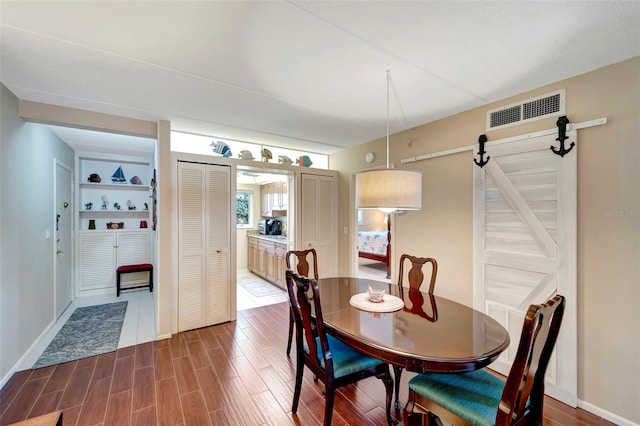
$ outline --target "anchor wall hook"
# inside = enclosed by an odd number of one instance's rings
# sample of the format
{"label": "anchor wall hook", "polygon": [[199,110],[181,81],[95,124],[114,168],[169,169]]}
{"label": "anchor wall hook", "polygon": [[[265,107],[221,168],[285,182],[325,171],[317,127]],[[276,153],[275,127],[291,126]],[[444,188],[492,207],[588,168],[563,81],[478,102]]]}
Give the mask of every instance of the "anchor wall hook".
{"label": "anchor wall hook", "polygon": [[556,125],[558,126],[558,138],[555,140],[560,142],[559,149],[555,149],[554,145],[549,148],[556,154],[562,157],[566,154],[570,152],[575,145],[575,142],[572,142],[567,150],[565,147],[564,141],[569,138],[566,135],[566,126],[569,122],[569,120],[566,116],[562,116],[557,119]]}
{"label": "anchor wall hook", "polygon": [[491,157],[487,155],[486,159],[484,159],[484,155],[486,152],[484,148],[485,142],[487,142],[487,138],[485,134],[481,135],[480,136],[478,140],[479,146],[478,156],[479,155],[480,157],[478,162],[478,160],[474,158],[474,160],[475,164],[482,168],[487,164]]}

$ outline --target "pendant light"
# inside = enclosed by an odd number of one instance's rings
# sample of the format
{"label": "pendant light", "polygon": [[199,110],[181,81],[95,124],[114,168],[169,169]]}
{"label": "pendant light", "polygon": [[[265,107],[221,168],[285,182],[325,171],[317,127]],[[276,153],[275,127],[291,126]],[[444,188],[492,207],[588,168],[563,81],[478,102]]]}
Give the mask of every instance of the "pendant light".
{"label": "pendant light", "polygon": [[386,119],[386,150],[387,160],[386,169],[364,171],[356,174],[356,209],[379,209],[387,213],[397,210],[420,210],[422,206],[422,172],[417,170],[397,169],[389,169],[389,103],[390,71],[386,70],[387,81],[386,100],[387,104]]}

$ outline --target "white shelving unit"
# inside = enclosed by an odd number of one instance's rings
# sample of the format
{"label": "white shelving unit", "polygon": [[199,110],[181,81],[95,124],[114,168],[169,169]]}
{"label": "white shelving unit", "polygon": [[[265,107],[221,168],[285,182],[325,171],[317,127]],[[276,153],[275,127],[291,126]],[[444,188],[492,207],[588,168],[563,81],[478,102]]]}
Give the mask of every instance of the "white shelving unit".
{"label": "white shelving unit", "polygon": [[[153,206],[151,182],[153,175],[152,158],[127,157],[96,153],[76,153],[76,207],[76,241],[78,249],[76,259],[77,295],[116,293],[116,268],[121,265],[151,262],[150,247],[152,225],[152,210]],[[122,287],[140,284],[148,280],[147,272],[123,275]],[[112,176],[120,166],[127,181],[120,183],[112,183]],[[87,181],[91,174],[98,174],[101,180],[99,183]],[[106,225],[110,223],[123,223],[122,229],[111,229]],[[131,180],[136,175],[142,184],[132,184]],[[90,220],[95,224],[95,229],[89,229]],[[129,200],[135,209],[128,209]],[[103,197],[108,201],[103,209]],[[120,209],[115,208],[114,203],[120,204]]]}
{"label": "white shelving unit", "polygon": [[[142,221],[146,221],[148,227],[151,226],[151,213],[152,205],[150,185],[153,171],[150,160],[133,158],[104,158],[94,155],[78,155],[78,174],[80,181],[78,185],[78,209],[79,215],[78,222],[80,231],[89,229],[90,220],[95,220],[95,230],[106,230],[108,222],[124,222],[124,229],[139,229]],[[121,183],[112,183],[111,178],[118,168],[122,168],[126,181]],[[88,177],[94,173],[98,174],[101,179],[101,183],[88,182]],[[132,184],[131,180],[136,175],[142,182],[142,184]],[[131,202],[134,209],[129,209],[127,202]],[[103,196],[108,202],[103,206]],[[119,205],[120,209],[115,208],[115,202]]]}

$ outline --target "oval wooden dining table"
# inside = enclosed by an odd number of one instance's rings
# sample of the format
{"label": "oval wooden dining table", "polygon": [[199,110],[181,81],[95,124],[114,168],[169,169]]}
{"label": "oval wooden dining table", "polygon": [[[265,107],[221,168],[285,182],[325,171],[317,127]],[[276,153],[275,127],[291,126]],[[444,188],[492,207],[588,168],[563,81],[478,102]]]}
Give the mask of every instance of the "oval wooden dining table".
{"label": "oval wooden dining table", "polygon": [[[485,367],[497,359],[510,343],[509,335],[506,329],[496,321],[483,313],[445,298],[406,288],[401,291],[397,285],[360,278],[337,277],[333,278],[322,278],[318,280],[325,326],[331,334],[364,353],[410,371],[422,373],[429,372],[451,373],[471,371]],[[381,313],[366,311],[351,306],[350,300],[354,294],[366,293],[369,286],[376,289],[386,288],[387,293],[402,298],[405,307],[395,312]]]}

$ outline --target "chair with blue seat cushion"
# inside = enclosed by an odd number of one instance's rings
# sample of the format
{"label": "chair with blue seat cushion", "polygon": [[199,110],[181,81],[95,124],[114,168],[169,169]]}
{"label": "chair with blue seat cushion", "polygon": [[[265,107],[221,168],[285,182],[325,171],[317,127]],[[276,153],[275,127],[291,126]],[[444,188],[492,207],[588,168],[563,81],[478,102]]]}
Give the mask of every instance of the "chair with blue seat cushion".
{"label": "chair with blue seat cushion", "polygon": [[[295,266],[298,275],[317,279],[319,278],[317,260],[317,254],[314,248],[304,250],[290,250],[285,254],[286,268],[293,270],[293,264],[292,260],[295,259]],[[288,336],[288,341],[286,353],[289,357],[292,345],[294,322],[293,313],[290,311],[290,316]],[[311,263],[313,266],[313,276],[310,275],[311,269],[309,258],[311,258]]]}
{"label": "chair with blue seat cushion", "polygon": [[[410,291],[416,291],[414,294],[419,294],[417,291],[421,291],[421,287],[424,279],[424,274],[422,270],[424,264],[431,263],[431,277],[429,283],[428,294],[433,295],[438,268],[437,261],[433,258],[418,257],[407,254],[402,254],[400,258],[399,267],[399,275],[397,283],[400,292],[403,293],[404,266],[407,260],[412,264],[407,274],[407,278]],[[399,389],[403,368],[398,366],[394,366],[395,394],[395,407],[396,411],[400,411],[399,393]]]}
{"label": "chair with blue seat cushion", "polygon": [[409,383],[409,400],[405,409],[405,425],[421,424],[422,416],[427,416],[429,420],[438,419],[446,424],[483,426],[490,425],[541,425],[543,420],[544,378],[551,354],[555,345],[564,313],[565,297],[557,295],[542,305],[531,305],[526,314],[516,355],[506,381],[484,370],[455,374],[447,374],[437,373],[416,375]]}
{"label": "chair with blue seat cushion", "polygon": [[336,389],[369,377],[374,376],[382,380],[386,390],[386,414],[388,423],[393,424],[390,412],[393,390],[393,383],[388,364],[364,354],[326,333],[324,326],[320,297],[317,280],[298,275],[288,268],[286,274],[287,289],[296,327],[296,380],[291,412],[296,414],[300,396],[305,365],[325,385],[325,403],[324,426],[330,426],[332,417],[334,397]]}

